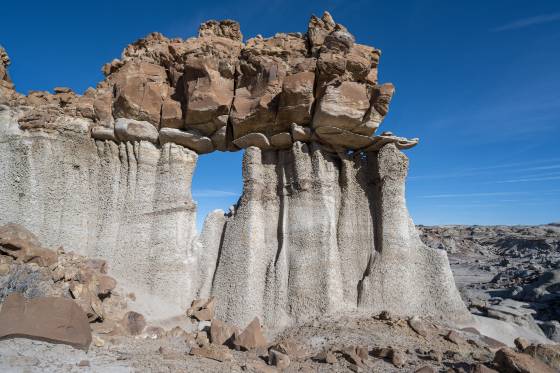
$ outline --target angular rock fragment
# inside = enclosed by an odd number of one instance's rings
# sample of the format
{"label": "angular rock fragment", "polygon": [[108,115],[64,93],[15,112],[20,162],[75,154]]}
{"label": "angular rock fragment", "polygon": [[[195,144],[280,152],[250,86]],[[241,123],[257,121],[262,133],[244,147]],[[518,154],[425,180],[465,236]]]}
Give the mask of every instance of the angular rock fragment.
{"label": "angular rock fragment", "polygon": [[308,25],[308,29],[307,33],[311,47],[312,54],[316,54],[321,46],[324,44],[325,39],[334,29],[336,25],[332,17],[329,12],[324,12],[323,16],[319,18],[313,15],[310,20]]}
{"label": "angular rock fragment", "polygon": [[523,352],[537,359],[546,364],[555,370],[560,372],[560,345],[556,344],[534,344],[525,348]]}
{"label": "angular rock fragment", "polygon": [[30,262],[38,264],[40,266],[48,266],[54,264],[57,259],[56,253],[48,249],[42,248],[36,236],[21,225],[11,223],[1,226],[0,227],[0,253],[5,253],[20,262],[26,263]]}
{"label": "angular rock fragment", "polygon": [[130,311],[126,313],[121,321],[121,325],[126,333],[130,335],[137,335],[141,334],[145,327],[146,323],[144,316],[134,311]]}
{"label": "angular rock fragment", "polygon": [[361,125],[362,120],[370,106],[366,85],[355,82],[343,82],[338,86],[331,85],[326,88],[325,92],[320,99],[317,105],[313,119],[313,126],[315,129],[326,126],[335,127],[349,131]]}
{"label": "angular rock fragment", "polygon": [[315,74],[311,71],[303,71],[285,77],[279,99],[278,112],[276,118],[276,122],[279,126],[284,127],[289,124],[293,123],[302,125],[311,123],[311,110],[314,99],[314,84]]}
{"label": "angular rock fragment", "polygon": [[320,139],[330,145],[335,146],[342,147],[346,149],[358,149],[365,148],[371,145],[374,140],[372,138],[364,136],[348,131],[335,127],[320,127],[315,130],[315,132]]}
{"label": "angular rock fragment", "polygon": [[146,121],[152,124],[156,128],[160,127],[161,110],[164,99],[169,95],[169,86],[167,82],[167,75],[163,67],[152,63],[144,62],[131,62],[126,64],[115,73],[112,76],[115,88],[115,100],[113,104],[113,115],[117,117],[132,118],[141,121]]}
{"label": "angular rock fragment", "polygon": [[190,351],[190,355],[202,357],[222,362],[229,361],[233,360],[233,356],[227,347],[214,345],[208,345],[203,347],[192,347]]}
{"label": "angular rock fragment", "polygon": [[78,348],[87,349],[92,341],[92,337],[88,321],[85,315],[78,305],[72,300],[64,298],[46,297],[27,300],[20,294],[14,293],[9,295],[3,304],[0,313],[0,339],[8,338],[21,337],[49,341],[47,342],[68,344]]}
{"label": "angular rock fragment", "polygon": [[292,338],[288,338],[282,340],[274,345],[272,348],[286,355],[290,356],[291,359],[296,360],[302,360],[306,358],[310,355],[309,351],[305,348],[306,347]]}
{"label": "angular rock fragment", "polygon": [[227,128],[228,127],[224,126],[223,127],[217,130],[213,133],[211,137],[212,145],[213,143],[215,149],[219,151],[227,151],[228,149],[227,136]]}
{"label": "angular rock fragment", "polygon": [[237,349],[248,350],[263,348],[267,347],[267,341],[262,331],[259,319],[258,318],[254,318],[245,329],[243,332],[235,336],[234,340],[234,344]]}
{"label": "angular rock fragment", "polygon": [[291,132],[293,141],[297,141],[308,142],[312,139],[311,128],[307,127],[300,126],[294,123],[291,127]]}
{"label": "angular rock fragment", "polygon": [[[299,34],[277,34],[273,37],[265,39],[258,37],[248,40],[240,56],[239,67],[240,74],[237,80],[235,95],[230,116],[232,121],[234,138],[239,138],[253,132],[262,133],[268,136],[288,130],[291,123],[290,114],[285,111],[288,106],[296,106],[298,114],[294,113],[296,121],[306,121],[305,113],[311,105],[311,76],[315,66],[314,60],[307,57],[306,40]],[[292,78],[286,78],[299,73],[305,73]],[[279,107],[283,107],[281,114],[279,114]],[[285,84],[286,94],[282,93]]]}

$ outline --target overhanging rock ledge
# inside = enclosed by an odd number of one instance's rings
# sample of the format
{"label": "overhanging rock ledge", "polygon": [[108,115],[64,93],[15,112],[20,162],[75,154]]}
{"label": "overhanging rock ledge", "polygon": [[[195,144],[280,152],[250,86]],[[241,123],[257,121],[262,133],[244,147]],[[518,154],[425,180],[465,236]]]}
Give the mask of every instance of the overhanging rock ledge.
{"label": "overhanging rock ledge", "polygon": [[[183,312],[195,297],[217,296],[217,317],[242,327],[258,315],[272,331],[318,316],[388,311],[401,315],[425,315],[452,322],[468,322],[472,320],[456,289],[445,252],[423,246],[407,211],[404,190],[408,160],[400,150],[413,147],[419,140],[399,137],[389,132],[375,133],[388,112],[395,87],[377,80],[380,50],[356,43],[353,35],[326,12],[321,18],[312,16],[306,33],[280,33],[270,38],[256,37],[244,42],[238,24],[232,20],[206,22],[200,26],[198,37],[181,40],[153,33],[125,48],[121,57],[102,67],[106,79],[80,96],[64,86],[55,88],[54,93],[33,91],[26,96],[17,93],[8,75],[9,57],[0,48],[0,224],[22,223],[48,245],[65,245],[89,256],[107,258],[118,281],[136,294],[136,308],[151,318],[167,318]],[[200,235],[195,228],[196,204],[191,197],[191,180],[199,153],[245,149],[243,164],[244,189],[238,204],[227,214],[217,211],[208,216]]]}

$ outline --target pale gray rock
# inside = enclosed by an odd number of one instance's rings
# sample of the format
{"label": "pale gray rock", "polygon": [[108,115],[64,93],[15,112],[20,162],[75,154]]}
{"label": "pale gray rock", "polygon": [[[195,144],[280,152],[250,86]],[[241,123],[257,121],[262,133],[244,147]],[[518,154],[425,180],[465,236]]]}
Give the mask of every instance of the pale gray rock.
{"label": "pale gray rock", "polygon": [[124,118],[118,118],[115,122],[115,127],[114,132],[117,139],[122,142],[147,141],[155,144],[158,140],[158,131],[153,125],[148,122]]}
{"label": "pale gray rock", "polygon": [[391,144],[378,153],[368,153],[365,158],[342,158],[338,155],[324,152],[317,143],[305,144],[296,142],[290,150],[262,150],[252,146],[246,150],[243,167],[244,189],[235,213],[226,224],[211,294],[221,301],[217,305],[217,317],[240,327],[246,324],[256,315],[261,318],[266,326],[274,330],[320,315],[353,312],[377,313],[386,310],[402,315],[423,315],[460,322],[471,321],[470,316],[455,287],[445,252],[428,248],[421,243],[404,205],[404,181],[408,160]]}
{"label": "pale gray rock", "polygon": [[119,143],[108,141],[93,141],[88,133],[66,131],[58,133],[37,130],[32,132],[19,130],[9,111],[1,111],[0,116],[0,160],[0,224],[17,223],[34,232],[46,247],[64,247],[90,257],[106,259],[110,264],[112,274],[123,287],[136,295],[135,309],[149,317],[166,317],[182,313],[194,297],[197,287],[195,282],[196,260],[192,254],[191,242],[195,234],[195,207],[191,195],[191,180],[197,157],[195,152],[174,144],[166,144],[160,148],[147,141]]}
{"label": "pale gray rock", "polygon": [[97,126],[92,128],[91,133],[92,138],[99,140],[106,140],[117,141],[115,134],[115,132],[113,128],[101,126]]}

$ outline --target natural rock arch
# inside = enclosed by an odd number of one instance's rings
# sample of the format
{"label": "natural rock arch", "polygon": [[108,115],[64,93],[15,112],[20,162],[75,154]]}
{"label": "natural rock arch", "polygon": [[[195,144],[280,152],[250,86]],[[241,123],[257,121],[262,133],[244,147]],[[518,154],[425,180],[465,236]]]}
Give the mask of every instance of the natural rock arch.
{"label": "natural rock arch", "polygon": [[[326,12],[322,18],[312,17],[306,34],[292,33],[252,38],[244,43],[236,21],[208,21],[201,26],[198,37],[180,40],[153,33],[127,47],[121,58],[103,66],[106,79],[80,96],[65,88],[56,88],[54,93],[32,92],[26,97],[15,92],[7,74],[8,57],[3,53],[0,75],[0,133],[5,140],[0,143],[0,170],[6,177],[0,181],[0,222],[19,222],[34,231],[46,244],[63,244],[84,254],[108,258],[117,279],[137,294],[137,308],[153,318],[180,314],[195,296],[217,295],[219,317],[242,326],[257,314],[273,330],[319,315],[344,312],[377,312],[385,310],[404,315],[420,314],[456,321],[467,321],[470,317],[456,290],[445,252],[427,248],[420,241],[406,209],[403,187],[409,161],[398,149],[407,149],[419,142],[384,133],[375,134],[388,109],[395,87],[376,81],[380,50],[357,44],[351,34]],[[190,186],[198,153],[246,149],[243,163],[244,191],[233,213],[210,215],[200,236],[195,235],[194,207]]]}

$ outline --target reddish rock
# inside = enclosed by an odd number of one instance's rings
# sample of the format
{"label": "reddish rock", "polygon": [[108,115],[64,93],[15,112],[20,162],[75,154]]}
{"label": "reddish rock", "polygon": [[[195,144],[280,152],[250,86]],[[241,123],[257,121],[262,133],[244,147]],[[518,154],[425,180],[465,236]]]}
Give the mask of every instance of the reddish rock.
{"label": "reddish rock", "polygon": [[458,345],[461,345],[466,344],[466,340],[458,333],[455,331],[451,330],[446,336],[445,338],[449,341]]}
{"label": "reddish rock", "polygon": [[530,344],[530,342],[526,339],[522,337],[519,337],[514,340],[514,343],[517,348],[520,352],[523,352]]}
{"label": "reddish rock", "polygon": [[496,352],[494,362],[500,371],[511,373],[554,373],[556,370],[527,354],[516,352],[509,348],[502,348]]}
{"label": "reddish rock", "polygon": [[241,334],[235,336],[234,340],[234,344],[237,349],[250,350],[260,348],[265,348],[267,345],[267,341],[262,331],[259,319],[256,317],[245,329]]}
{"label": "reddish rock", "polygon": [[277,343],[273,347],[274,349],[287,355],[294,360],[302,360],[310,356],[309,351],[305,348],[306,347],[292,338],[286,338]]}
{"label": "reddish rock", "polygon": [[106,275],[102,275],[97,278],[97,293],[101,295],[105,295],[109,294],[112,290],[114,290],[117,284],[116,280],[115,279],[111,277]]}
{"label": "reddish rock", "polygon": [[560,345],[556,344],[538,344],[536,345],[531,345],[525,348],[524,352],[548,365],[554,369],[560,372]]}
{"label": "reddish rock", "polygon": [[238,328],[227,324],[217,319],[212,319],[210,327],[210,341],[212,344],[221,345],[231,343],[235,333],[239,333]]}
{"label": "reddish rock", "polygon": [[21,337],[71,345],[78,348],[87,349],[92,341],[92,336],[87,317],[78,305],[72,299],[51,297],[38,298],[27,300],[21,294],[13,293],[8,296],[4,302],[0,314],[0,339],[5,338]]}
{"label": "reddish rock", "polygon": [[11,223],[0,227],[0,252],[10,256],[18,261],[26,263],[35,263],[41,266],[49,266],[57,262],[57,254],[53,251],[48,249],[42,248],[36,236],[21,225]]}
{"label": "reddish rock", "polygon": [[269,356],[268,360],[270,365],[274,365],[275,366],[279,369],[285,369],[290,365],[291,361],[289,356],[285,354],[274,349],[270,349],[269,352]]}

